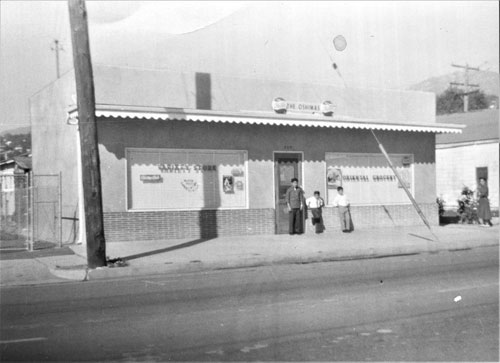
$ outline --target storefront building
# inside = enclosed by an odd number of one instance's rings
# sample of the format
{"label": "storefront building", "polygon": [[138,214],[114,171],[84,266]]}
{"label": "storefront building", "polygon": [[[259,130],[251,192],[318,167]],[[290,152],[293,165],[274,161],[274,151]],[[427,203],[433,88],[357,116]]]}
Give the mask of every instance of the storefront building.
{"label": "storefront building", "polygon": [[[324,85],[228,78],[205,74],[176,74],[160,71],[96,67],[94,73],[106,240],[111,241],[192,238],[209,238],[213,236],[287,233],[288,219],[284,195],[292,177],[297,177],[307,196],[318,190],[327,203],[324,213],[326,232],[339,230],[336,212],[332,205],[337,186],[342,185],[350,199],[355,228],[375,226],[421,224],[420,220],[404,190],[393,174],[372,135],[373,130],[386,149],[408,188],[431,223],[439,223],[436,202],[435,133],[459,133],[460,125],[435,124],[434,95],[421,92],[346,89]],[[33,144],[33,167],[41,172],[59,170],[63,172],[63,213],[76,214],[82,225],[81,163],[79,159],[78,112],[75,106],[74,76],[68,74],[32,98]],[[37,151],[46,156],[37,158]]]}

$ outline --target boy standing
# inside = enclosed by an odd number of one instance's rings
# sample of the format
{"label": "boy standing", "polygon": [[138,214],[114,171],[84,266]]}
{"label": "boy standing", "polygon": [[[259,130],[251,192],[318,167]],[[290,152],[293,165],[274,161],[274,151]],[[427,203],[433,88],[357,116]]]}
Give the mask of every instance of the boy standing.
{"label": "boy standing", "polygon": [[320,233],[324,231],[324,226],[322,216],[322,207],[324,206],[324,202],[320,195],[320,191],[315,191],[313,196],[306,199],[306,204],[312,214],[312,218],[311,218],[313,226],[315,226],[315,233]]}
{"label": "boy standing", "polygon": [[304,193],[302,189],[298,186],[298,179],[296,178],[291,179],[292,186],[287,190],[286,194],[286,198],[289,214],[289,233],[290,235],[303,233],[302,216],[304,197]]}
{"label": "boy standing", "polygon": [[344,192],[342,186],[337,188],[338,195],[334,199],[333,203],[334,207],[339,207],[339,216],[342,232],[346,233],[351,232],[352,228],[351,227],[350,204],[348,199]]}

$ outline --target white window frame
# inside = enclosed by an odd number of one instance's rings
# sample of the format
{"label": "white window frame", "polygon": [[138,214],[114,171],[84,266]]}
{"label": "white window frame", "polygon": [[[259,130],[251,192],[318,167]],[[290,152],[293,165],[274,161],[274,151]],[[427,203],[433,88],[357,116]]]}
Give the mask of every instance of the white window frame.
{"label": "white window frame", "polygon": [[[248,150],[212,149],[197,149],[189,148],[191,149],[167,148],[144,148],[126,147],[125,150],[125,200],[127,212],[140,212],[163,211],[190,211],[213,210],[236,210],[249,209],[249,187],[248,182],[249,178],[248,167]],[[129,153],[134,151],[141,152],[174,152],[187,152],[191,151],[199,153],[213,153],[217,154],[230,153],[243,153],[244,157],[245,187],[245,207],[222,207],[212,208],[208,207],[196,208],[156,208],[134,209],[130,207],[129,200],[129,183],[130,185],[129,176]]]}
{"label": "white window frame", "polygon": [[[381,156],[385,158],[383,154],[379,153],[354,153],[350,152],[330,151],[326,151],[325,154],[324,172],[325,184],[324,194],[327,199],[326,204],[327,207],[333,207],[333,205],[328,199],[328,186],[326,182],[327,168],[328,170],[327,159],[327,154],[343,154],[348,155],[371,156]],[[411,176],[411,185],[410,192],[413,197],[415,197],[415,186],[414,157],[414,153],[390,153],[388,157],[396,157],[411,156],[411,162],[410,166]],[[384,204],[376,203],[365,203],[351,204],[354,206],[366,207],[366,206],[389,205],[411,205],[411,202],[408,198],[408,202],[402,202],[398,203],[392,202],[382,203]],[[390,166],[387,164],[388,168]]]}

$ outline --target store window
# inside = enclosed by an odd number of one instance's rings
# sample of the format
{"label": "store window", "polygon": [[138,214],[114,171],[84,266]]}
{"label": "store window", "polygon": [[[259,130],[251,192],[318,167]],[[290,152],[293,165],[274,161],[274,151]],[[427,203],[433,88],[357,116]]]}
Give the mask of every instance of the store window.
{"label": "store window", "polygon": [[[397,179],[384,156],[380,154],[338,153],[326,153],[327,203],[331,205],[337,193],[337,187],[341,185],[353,205],[405,204],[410,202],[403,187]],[[413,156],[409,154],[390,154],[391,161],[408,189],[413,195]]]}
{"label": "store window", "polygon": [[236,208],[247,208],[247,151],[194,150],[162,149],[127,149],[128,179],[128,204],[130,210],[146,210],[157,209],[174,210]]}

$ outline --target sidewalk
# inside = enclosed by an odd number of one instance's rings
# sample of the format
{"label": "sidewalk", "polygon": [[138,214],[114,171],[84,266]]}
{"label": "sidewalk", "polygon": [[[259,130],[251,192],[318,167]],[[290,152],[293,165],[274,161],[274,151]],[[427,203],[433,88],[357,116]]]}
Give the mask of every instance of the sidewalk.
{"label": "sidewalk", "polygon": [[360,229],[350,233],[331,232],[317,235],[309,231],[301,236],[279,235],[219,237],[211,239],[194,239],[126,242],[110,242],[106,244],[107,256],[111,259],[121,258],[128,266],[120,267],[106,267],[90,270],[85,267],[87,263],[85,245],[72,245],[69,254],[1,261],[0,286],[25,285],[60,282],[71,280],[86,280],[107,279],[179,272],[190,272],[281,264],[308,263],[382,257],[422,253],[435,253],[441,251],[460,250],[499,245],[498,219],[494,219],[494,227],[486,228],[475,225],[450,225],[432,228],[434,233],[438,238],[437,242],[426,227],[388,227]]}

